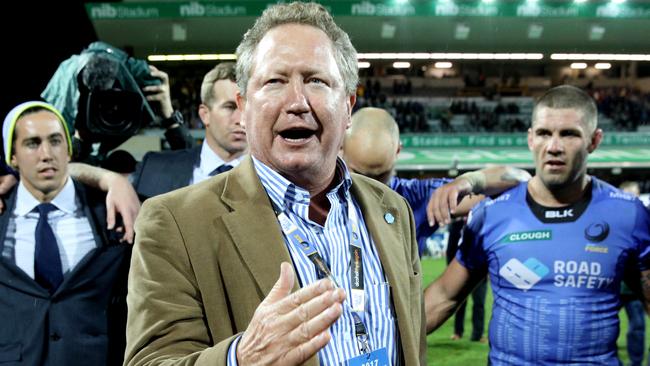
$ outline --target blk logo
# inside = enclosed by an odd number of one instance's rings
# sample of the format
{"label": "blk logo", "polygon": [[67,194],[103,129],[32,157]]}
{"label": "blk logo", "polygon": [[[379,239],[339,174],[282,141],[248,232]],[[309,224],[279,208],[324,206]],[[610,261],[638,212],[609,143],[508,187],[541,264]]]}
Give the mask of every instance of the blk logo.
{"label": "blk logo", "polygon": [[565,209],[563,210],[553,210],[545,211],[545,218],[550,219],[559,219],[564,218],[573,217],[573,209]]}

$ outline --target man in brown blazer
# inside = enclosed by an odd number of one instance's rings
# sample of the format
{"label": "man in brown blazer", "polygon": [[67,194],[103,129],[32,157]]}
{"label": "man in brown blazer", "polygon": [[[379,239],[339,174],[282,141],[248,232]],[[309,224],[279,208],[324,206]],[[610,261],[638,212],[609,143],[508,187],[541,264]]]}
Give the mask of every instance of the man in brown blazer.
{"label": "man in brown blazer", "polygon": [[405,200],[380,183],[350,173],[337,155],[350,120],[358,80],[356,53],[347,36],[320,4],[292,3],[270,6],[247,33],[237,50],[238,101],[252,154],[236,168],[199,184],[146,200],[136,224],[136,239],[129,281],[126,365],[319,365],[351,364],[424,365],[426,352],[420,266],[412,215]]}

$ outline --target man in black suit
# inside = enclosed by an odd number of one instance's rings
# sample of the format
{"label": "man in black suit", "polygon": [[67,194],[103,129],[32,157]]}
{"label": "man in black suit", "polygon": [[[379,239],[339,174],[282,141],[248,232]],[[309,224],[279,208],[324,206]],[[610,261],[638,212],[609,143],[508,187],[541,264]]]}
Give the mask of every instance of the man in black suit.
{"label": "man in black suit", "polygon": [[68,164],[72,152],[69,134],[63,117],[52,105],[41,102],[27,102],[15,107],[3,121],[3,142],[6,162],[19,171],[20,181],[7,195],[5,212],[0,217],[0,285],[0,360],[10,365],[121,365],[124,350],[126,281],[130,256],[130,246],[119,242],[119,234],[105,230],[106,210],[103,193],[73,181],[68,175]]}
{"label": "man in black suit", "polygon": [[197,183],[221,172],[226,171],[239,164],[247,149],[246,135],[240,123],[240,113],[237,109],[235,98],[237,91],[235,80],[235,65],[231,62],[225,62],[219,64],[206,74],[201,85],[201,104],[199,108],[199,115],[206,128],[205,139],[202,146],[189,149],[166,152],[150,152],[145,155],[134,176],[133,184],[139,196],[144,199],[192,184]]}

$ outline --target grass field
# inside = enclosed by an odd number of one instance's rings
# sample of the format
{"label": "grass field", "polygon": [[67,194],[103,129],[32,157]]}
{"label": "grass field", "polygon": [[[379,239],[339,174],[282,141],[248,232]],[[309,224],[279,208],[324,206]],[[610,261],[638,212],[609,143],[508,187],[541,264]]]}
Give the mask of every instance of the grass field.
{"label": "grass field", "polygon": [[[474,366],[486,365],[487,355],[489,348],[487,344],[469,341],[469,334],[471,334],[471,304],[467,307],[465,319],[465,334],[463,339],[456,341],[450,339],[453,332],[453,318],[450,318],[446,323],[433,333],[427,337],[427,343],[428,365],[453,366]],[[444,259],[423,259],[422,264],[424,277],[423,278],[425,286],[443,272],[446,264]],[[627,327],[627,318],[622,311],[620,315],[621,323],[621,334],[618,339],[619,356],[626,366],[628,363],[625,334]],[[492,299],[491,291],[488,291],[486,302],[486,331],[487,329],[487,323],[491,317]],[[650,332],[646,331],[646,346],[648,343]]]}

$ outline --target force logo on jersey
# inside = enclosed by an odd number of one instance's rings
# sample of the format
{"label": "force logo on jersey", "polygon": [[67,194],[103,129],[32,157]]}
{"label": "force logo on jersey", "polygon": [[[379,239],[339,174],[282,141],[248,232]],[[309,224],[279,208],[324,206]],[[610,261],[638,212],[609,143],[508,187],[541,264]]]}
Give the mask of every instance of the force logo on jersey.
{"label": "force logo on jersey", "polygon": [[608,223],[604,222],[596,222],[598,223],[593,223],[588,226],[584,231],[585,238],[590,241],[596,243],[601,242],[606,239],[610,231],[610,227]]}

